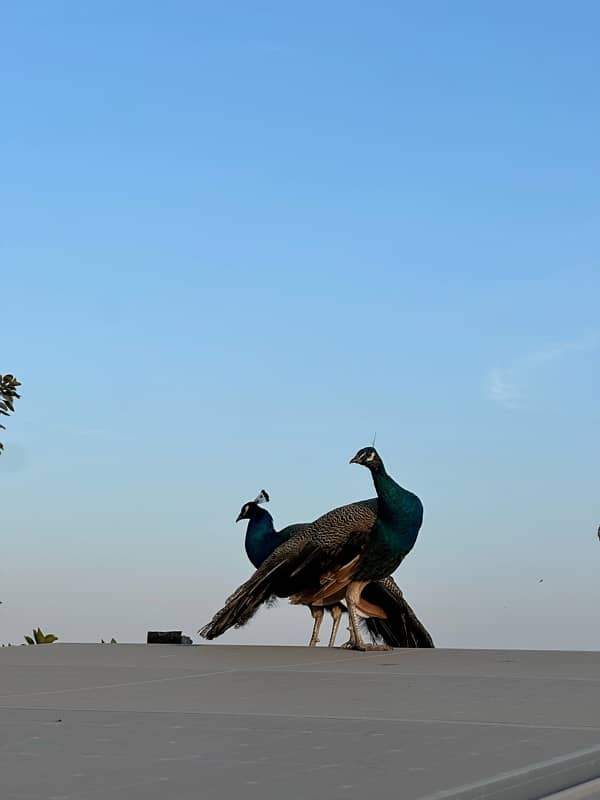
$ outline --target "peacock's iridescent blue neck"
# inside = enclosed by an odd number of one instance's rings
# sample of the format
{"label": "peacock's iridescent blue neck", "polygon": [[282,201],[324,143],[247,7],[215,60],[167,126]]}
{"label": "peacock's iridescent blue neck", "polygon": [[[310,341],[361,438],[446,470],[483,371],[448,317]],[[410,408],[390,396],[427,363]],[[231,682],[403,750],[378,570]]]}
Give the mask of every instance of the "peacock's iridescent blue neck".
{"label": "peacock's iridescent blue neck", "polygon": [[382,467],[372,473],[374,483],[378,498],[378,518],[373,533],[374,538],[378,540],[388,549],[405,554],[409,552],[415,544],[423,519],[423,507],[420,500],[417,496],[400,486],[386,472]]}
{"label": "peacock's iridescent blue neck", "polygon": [[272,517],[270,513],[264,509],[257,509],[254,517],[249,520],[246,532],[245,541],[245,547],[249,560],[257,569],[263,562],[275,549],[280,544],[282,540],[278,532],[275,530]]}

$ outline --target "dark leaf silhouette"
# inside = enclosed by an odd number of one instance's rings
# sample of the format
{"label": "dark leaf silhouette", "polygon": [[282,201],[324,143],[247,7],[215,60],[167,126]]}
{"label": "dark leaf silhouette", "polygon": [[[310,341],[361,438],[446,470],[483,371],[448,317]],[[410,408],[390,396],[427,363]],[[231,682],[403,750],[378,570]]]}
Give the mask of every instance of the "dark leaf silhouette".
{"label": "dark leaf silhouette", "polygon": [[[21,385],[12,374],[0,375],[0,415],[9,416],[14,410],[14,400],[20,397],[16,389]],[[5,447],[0,441],[0,455]],[[0,429],[5,429],[4,425],[0,424]]]}

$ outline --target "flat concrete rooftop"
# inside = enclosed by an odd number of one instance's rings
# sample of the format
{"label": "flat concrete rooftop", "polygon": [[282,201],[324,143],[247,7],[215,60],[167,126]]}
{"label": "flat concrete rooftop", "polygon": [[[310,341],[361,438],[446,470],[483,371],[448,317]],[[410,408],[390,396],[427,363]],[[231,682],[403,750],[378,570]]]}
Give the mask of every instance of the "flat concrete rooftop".
{"label": "flat concrete rooftop", "polygon": [[4,800],[209,800],[241,797],[245,800],[388,797],[404,800],[455,798],[534,800],[579,784],[578,790],[565,793],[564,798],[600,798],[600,783],[583,783],[600,779],[600,653],[561,652],[417,650],[365,654],[321,648],[227,646],[53,645],[4,648],[0,652],[0,797]]}

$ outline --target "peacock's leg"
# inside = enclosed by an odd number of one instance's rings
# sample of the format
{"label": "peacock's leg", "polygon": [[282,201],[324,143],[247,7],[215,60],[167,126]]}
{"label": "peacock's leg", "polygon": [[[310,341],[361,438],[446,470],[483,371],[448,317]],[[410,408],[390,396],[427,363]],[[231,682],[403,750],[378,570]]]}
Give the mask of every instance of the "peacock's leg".
{"label": "peacock's leg", "polygon": [[319,641],[318,635],[324,615],[324,609],[319,606],[310,606],[310,611],[314,621],[313,629],[311,637],[309,644],[309,647],[314,647]]}
{"label": "peacock's leg", "polygon": [[348,585],[346,592],[346,600],[348,613],[350,620],[350,640],[344,647],[348,649],[353,649],[361,651],[382,651],[392,649],[387,645],[367,644],[362,640],[359,627],[359,620],[355,605],[359,602],[361,594],[366,582],[354,581]]}
{"label": "peacock's leg", "polygon": [[363,586],[353,582],[347,587],[346,594],[346,602],[349,620],[350,640],[342,646],[347,649],[362,649],[361,645],[364,645],[361,638],[359,628],[358,616],[356,611],[355,604],[360,596]]}
{"label": "peacock's leg", "polygon": [[333,620],[333,624],[330,639],[328,645],[330,647],[334,647],[337,634],[343,612],[343,608],[340,604],[336,604],[330,608],[330,612]]}

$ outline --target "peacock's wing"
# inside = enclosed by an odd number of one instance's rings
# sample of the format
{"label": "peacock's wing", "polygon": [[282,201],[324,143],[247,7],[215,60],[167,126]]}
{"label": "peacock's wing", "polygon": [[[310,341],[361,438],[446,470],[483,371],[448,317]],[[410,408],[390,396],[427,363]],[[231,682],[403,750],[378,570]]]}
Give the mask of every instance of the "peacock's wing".
{"label": "peacock's wing", "polygon": [[291,581],[287,588],[287,594],[294,603],[319,604],[329,604],[337,601],[343,596],[345,588],[351,581],[360,557],[368,543],[369,535],[376,518],[377,508],[377,500],[367,500],[339,507],[328,512],[309,525],[303,533],[297,535],[296,540],[304,536],[318,545],[311,560],[290,575]]}
{"label": "peacock's wing", "polygon": [[279,537],[282,542],[303,531],[308,527],[309,523],[298,523],[289,525],[279,531],[278,534]]}

